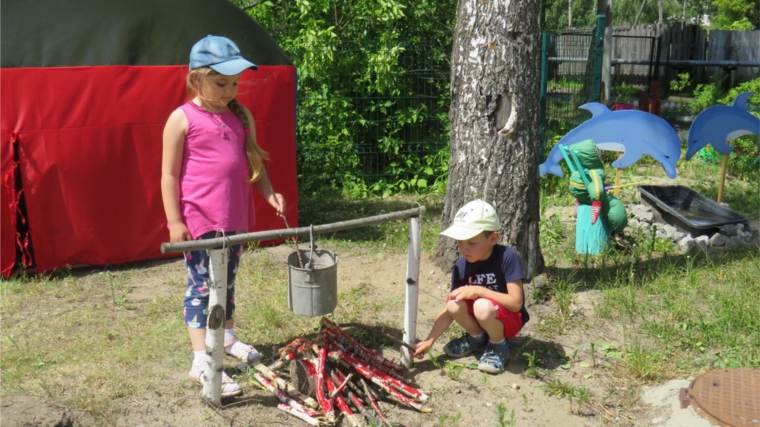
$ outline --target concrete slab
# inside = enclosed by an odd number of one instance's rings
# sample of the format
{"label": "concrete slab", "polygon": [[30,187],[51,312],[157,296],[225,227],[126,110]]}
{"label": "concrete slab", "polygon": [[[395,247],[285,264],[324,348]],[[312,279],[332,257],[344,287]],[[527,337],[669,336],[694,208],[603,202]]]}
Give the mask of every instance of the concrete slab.
{"label": "concrete slab", "polygon": [[717,427],[707,420],[698,415],[690,405],[686,408],[682,409],[678,395],[680,390],[688,387],[693,380],[693,378],[681,380],[672,380],[663,385],[654,387],[645,387],[642,394],[642,400],[651,405],[663,408],[665,412],[664,416],[655,418],[651,422],[651,426],[674,427]]}

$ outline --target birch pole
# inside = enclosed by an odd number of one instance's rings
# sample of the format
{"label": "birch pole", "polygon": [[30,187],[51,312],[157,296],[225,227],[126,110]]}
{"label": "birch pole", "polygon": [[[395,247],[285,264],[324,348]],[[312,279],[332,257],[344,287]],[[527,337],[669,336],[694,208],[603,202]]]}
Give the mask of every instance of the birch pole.
{"label": "birch pole", "polygon": [[201,378],[203,385],[202,396],[218,407],[221,403],[222,374],[224,350],[223,346],[224,338],[224,329],[226,318],[227,272],[228,246],[222,249],[213,249],[209,250],[210,267],[210,280],[208,284],[209,294],[207,329],[205,344],[208,361],[204,368],[204,374]]}
{"label": "birch pole", "polygon": [[[406,293],[405,311],[404,332],[403,340],[408,344],[413,344],[416,339],[417,316],[419,289],[419,273],[421,250],[421,231],[420,216],[409,218],[409,244],[407,266]],[[407,368],[412,368],[414,360],[413,355],[407,347],[401,346],[402,357],[402,361]]]}

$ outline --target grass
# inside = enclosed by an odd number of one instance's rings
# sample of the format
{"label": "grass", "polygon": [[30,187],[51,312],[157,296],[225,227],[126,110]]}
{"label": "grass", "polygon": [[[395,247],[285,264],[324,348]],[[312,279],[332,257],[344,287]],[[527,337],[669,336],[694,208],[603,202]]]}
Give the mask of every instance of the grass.
{"label": "grass", "polygon": [[[17,393],[36,394],[60,399],[97,419],[108,422],[115,420],[111,408],[114,400],[146,392],[151,380],[162,376],[161,370],[152,371],[153,362],[186,347],[181,320],[176,318],[176,311],[168,312],[164,309],[172,304],[169,299],[158,298],[146,304],[140,317],[117,300],[113,300],[108,280],[82,281],[65,272],[55,277],[28,277],[2,282],[3,313],[1,342],[2,346],[2,394]],[[123,372],[138,366],[146,367],[144,377],[124,377]]]}
{"label": "grass", "polygon": [[760,319],[757,315],[759,306],[755,297],[760,291],[760,284],[756,279],[760,274],[760,258],[756,252],[730,253],[712,259],[699,253],[684,260],[670,260],[660,262],[656,279],[647,281],[634,289],[630,286],[612,287],[605,291],[599,310],[607,318],[616,318],[638,331],[628,347],[625,363],[633,376],[644,379],[656,379],[675,374],[686,374],[714,367],[760,366]]}

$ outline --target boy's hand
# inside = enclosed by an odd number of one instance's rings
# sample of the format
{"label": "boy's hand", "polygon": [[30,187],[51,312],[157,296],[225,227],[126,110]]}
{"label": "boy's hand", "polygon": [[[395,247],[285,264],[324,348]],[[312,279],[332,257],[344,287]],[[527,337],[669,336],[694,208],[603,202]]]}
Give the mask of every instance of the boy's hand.
{"label": "boy's hand", "polygon": [[484,288],[478,286],[467,285],[469,286],[463,286],[456,289],[450,293],[450,299],[454,300],[457,302],[464,300],[468,300],[475,299],[481,296],[479,291]]}
{"label": "boy's hand", "polygon": [[430,349],[432,347],[433,341],[432,339],[428,339],[415,344],[415,348],[417,349],[414,354],[414,358],[422,359],[424,356]]}

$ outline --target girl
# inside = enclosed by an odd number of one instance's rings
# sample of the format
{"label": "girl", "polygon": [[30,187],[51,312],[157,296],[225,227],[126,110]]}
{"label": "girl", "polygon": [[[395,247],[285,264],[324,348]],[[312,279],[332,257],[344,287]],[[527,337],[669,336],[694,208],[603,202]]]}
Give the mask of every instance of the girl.
{"label": "girl", "polygon": [[[250,112],[235,99],[241,73],[248,68],[257,69],[256,65],[243,58],[236,44],[224,37],[206,36],[191,48],[187,90],[192,99],[171,113],[164,129],[161,188],[171,242],[213,238],[222,233],[231,234],[248,231],[249,213],[253,211],[250,182],[280,215],[284,215],[285,201],[282,195],[274,192],[263,164],[269,157],[256,143],[254,121]],[[187,326],[194,354],[190,377],[199,382],[206,359],[205,342],[208,299],[209,261],[205,250],[185,252],[188,282],[185,296],[183,316]],[[244,361],[256,360],[260,355],[255,348],[238,340],[234,333],[234,280],[241,251],[241,244],[230,247],[228,270],[228,283],[224,345],[226,353]],[[243,390],[230,378],[223,373],[222,397],[240,395]]]}

